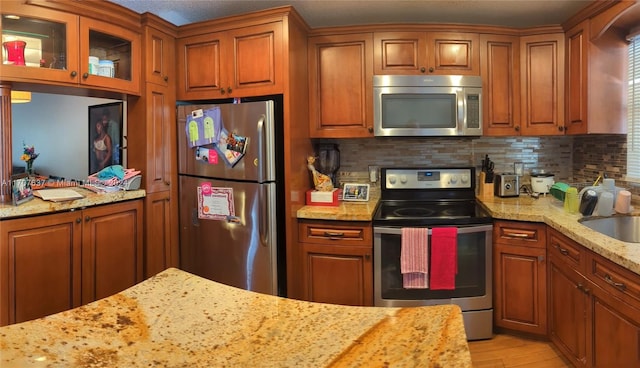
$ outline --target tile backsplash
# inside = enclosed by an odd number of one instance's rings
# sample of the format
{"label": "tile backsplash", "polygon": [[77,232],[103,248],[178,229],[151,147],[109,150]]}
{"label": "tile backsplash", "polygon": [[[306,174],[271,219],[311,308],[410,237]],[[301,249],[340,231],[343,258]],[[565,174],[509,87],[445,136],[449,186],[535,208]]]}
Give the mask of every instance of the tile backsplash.
{"label": "tile backsplash", "polygon": [[453,137],[403,138],[393,137],[358,139],[324,139],[314,140],[315,144],[328,143],[337,144],[340,151],[340,168],[338,175],[339,183],[352,182],[368,182],[368,165],[375,165],[382,167],[453,166],[474,166],[479,173],[482,160],[487,153],[495,165],[495,172],[513,172],[513,162],[523,162],[526,176],[522,178],[522,183],[529,183],[529,174],[532,169],[543,169],[555,175],[555,180],[570,183],[584,183],[593,182],[601,172],[606,172],[607,176],[616,179],[617,186],[626,187],[635,195],[640,195],[639,186],[622,181],[626,172],[626,135],[591,135],[587,136],[536,137]]}

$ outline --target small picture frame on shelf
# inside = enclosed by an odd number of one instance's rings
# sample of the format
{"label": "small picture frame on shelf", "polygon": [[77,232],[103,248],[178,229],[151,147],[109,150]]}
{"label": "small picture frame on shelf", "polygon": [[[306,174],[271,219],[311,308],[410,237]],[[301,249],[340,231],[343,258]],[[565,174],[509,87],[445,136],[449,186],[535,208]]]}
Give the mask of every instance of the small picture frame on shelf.
{"label": "small picture frame on shelf", "polygon": [[22,204],[31,200],[34,198],[32,189],[31,184],[31,179],[27,173],[20,173],[12,176],[12,201],[15,206]]}
{"label": "small picture frame on shelf", "polygon": [[343,201],[369,201],[369,192],[370,186],[369,184],[351,183],[345,183],[343,190]]}

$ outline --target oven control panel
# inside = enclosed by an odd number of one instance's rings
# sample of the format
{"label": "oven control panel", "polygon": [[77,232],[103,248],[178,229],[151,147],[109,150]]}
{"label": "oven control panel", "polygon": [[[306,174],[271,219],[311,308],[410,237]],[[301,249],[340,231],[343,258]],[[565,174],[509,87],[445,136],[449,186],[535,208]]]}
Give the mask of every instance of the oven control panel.
{"label": "oven control panel", "polygon": [[384,176],[385,186],[388,189],[471,189],[473,184],[472,176],[474,171],[470,168],[449,168],[447,169],[386,169]]}

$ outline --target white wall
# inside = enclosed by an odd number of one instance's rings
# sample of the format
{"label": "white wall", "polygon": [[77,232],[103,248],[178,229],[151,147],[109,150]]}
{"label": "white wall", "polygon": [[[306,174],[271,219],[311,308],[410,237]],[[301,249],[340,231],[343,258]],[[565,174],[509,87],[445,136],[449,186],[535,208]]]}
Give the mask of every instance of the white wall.
{"label": "white wall", "polygon": [[88,106],[117,102],[118,100],[49,94],[33,93],[31,103],[12,104],[12,160],[14,166],[25,167],[25,163],[20,158],[23,148],[23,142],[28,145],[34,145],[36,153],[41,154],[34,162],[34,169],[38,174],[59,176],[69,179],[85,180],[89,173],[89,139]]}

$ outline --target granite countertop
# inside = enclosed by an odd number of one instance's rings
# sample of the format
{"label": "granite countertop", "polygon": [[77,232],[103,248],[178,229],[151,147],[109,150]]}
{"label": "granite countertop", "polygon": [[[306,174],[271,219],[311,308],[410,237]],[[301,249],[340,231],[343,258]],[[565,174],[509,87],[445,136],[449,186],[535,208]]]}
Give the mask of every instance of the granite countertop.
{"label": "granite countertop", "polygon": [[37,215],[62,211],[67,211],[87,207],[145,197],[146,193],[145,190],[120,191],[109,193],[103,193],[99,194],[87,189],[76,187],[68,188],[82,194],[84,198],[69,201],[59,202],[45,201],[37,197],[16,207],[11,203],[0,203],[0,220],[18,217]]}
{"label": "granite countertop", "polygon": [[78,308],[35,320],[0,328],[0,367],[146,367],[150,366],[173,367],[360,367],[364,366],[385,367],[471,367],[471,360],[459,306],[449,305],[406,308],[356,307],[306,302],[251,292],[216,283],[176,269],[169,269],[120,293]]}
{"label": "granite countertop", "polygon": [[[500,219],[535,222],[543,222],[596,253],[640,275],[640,244],[624,242],[604,235],[581,224],[577,221],[583,216],[579,214],[571,214],[564,211],[562,202],[549,195],[536,199],[523,195],[519,197],[503,198],[491,196],[478,196],[479,200],[494,218]],[[633,215],[640,215],[637,211]]]}
{"label": "granite countertop", "polygon": [[308,205],[301,208],[297,211],[297,218],[302,219],[332,220],[347,221],[371,221],[379,203],[379,195],[373,195],[367,202],[359,202],[339,201],[339,206],[316,206]]}

